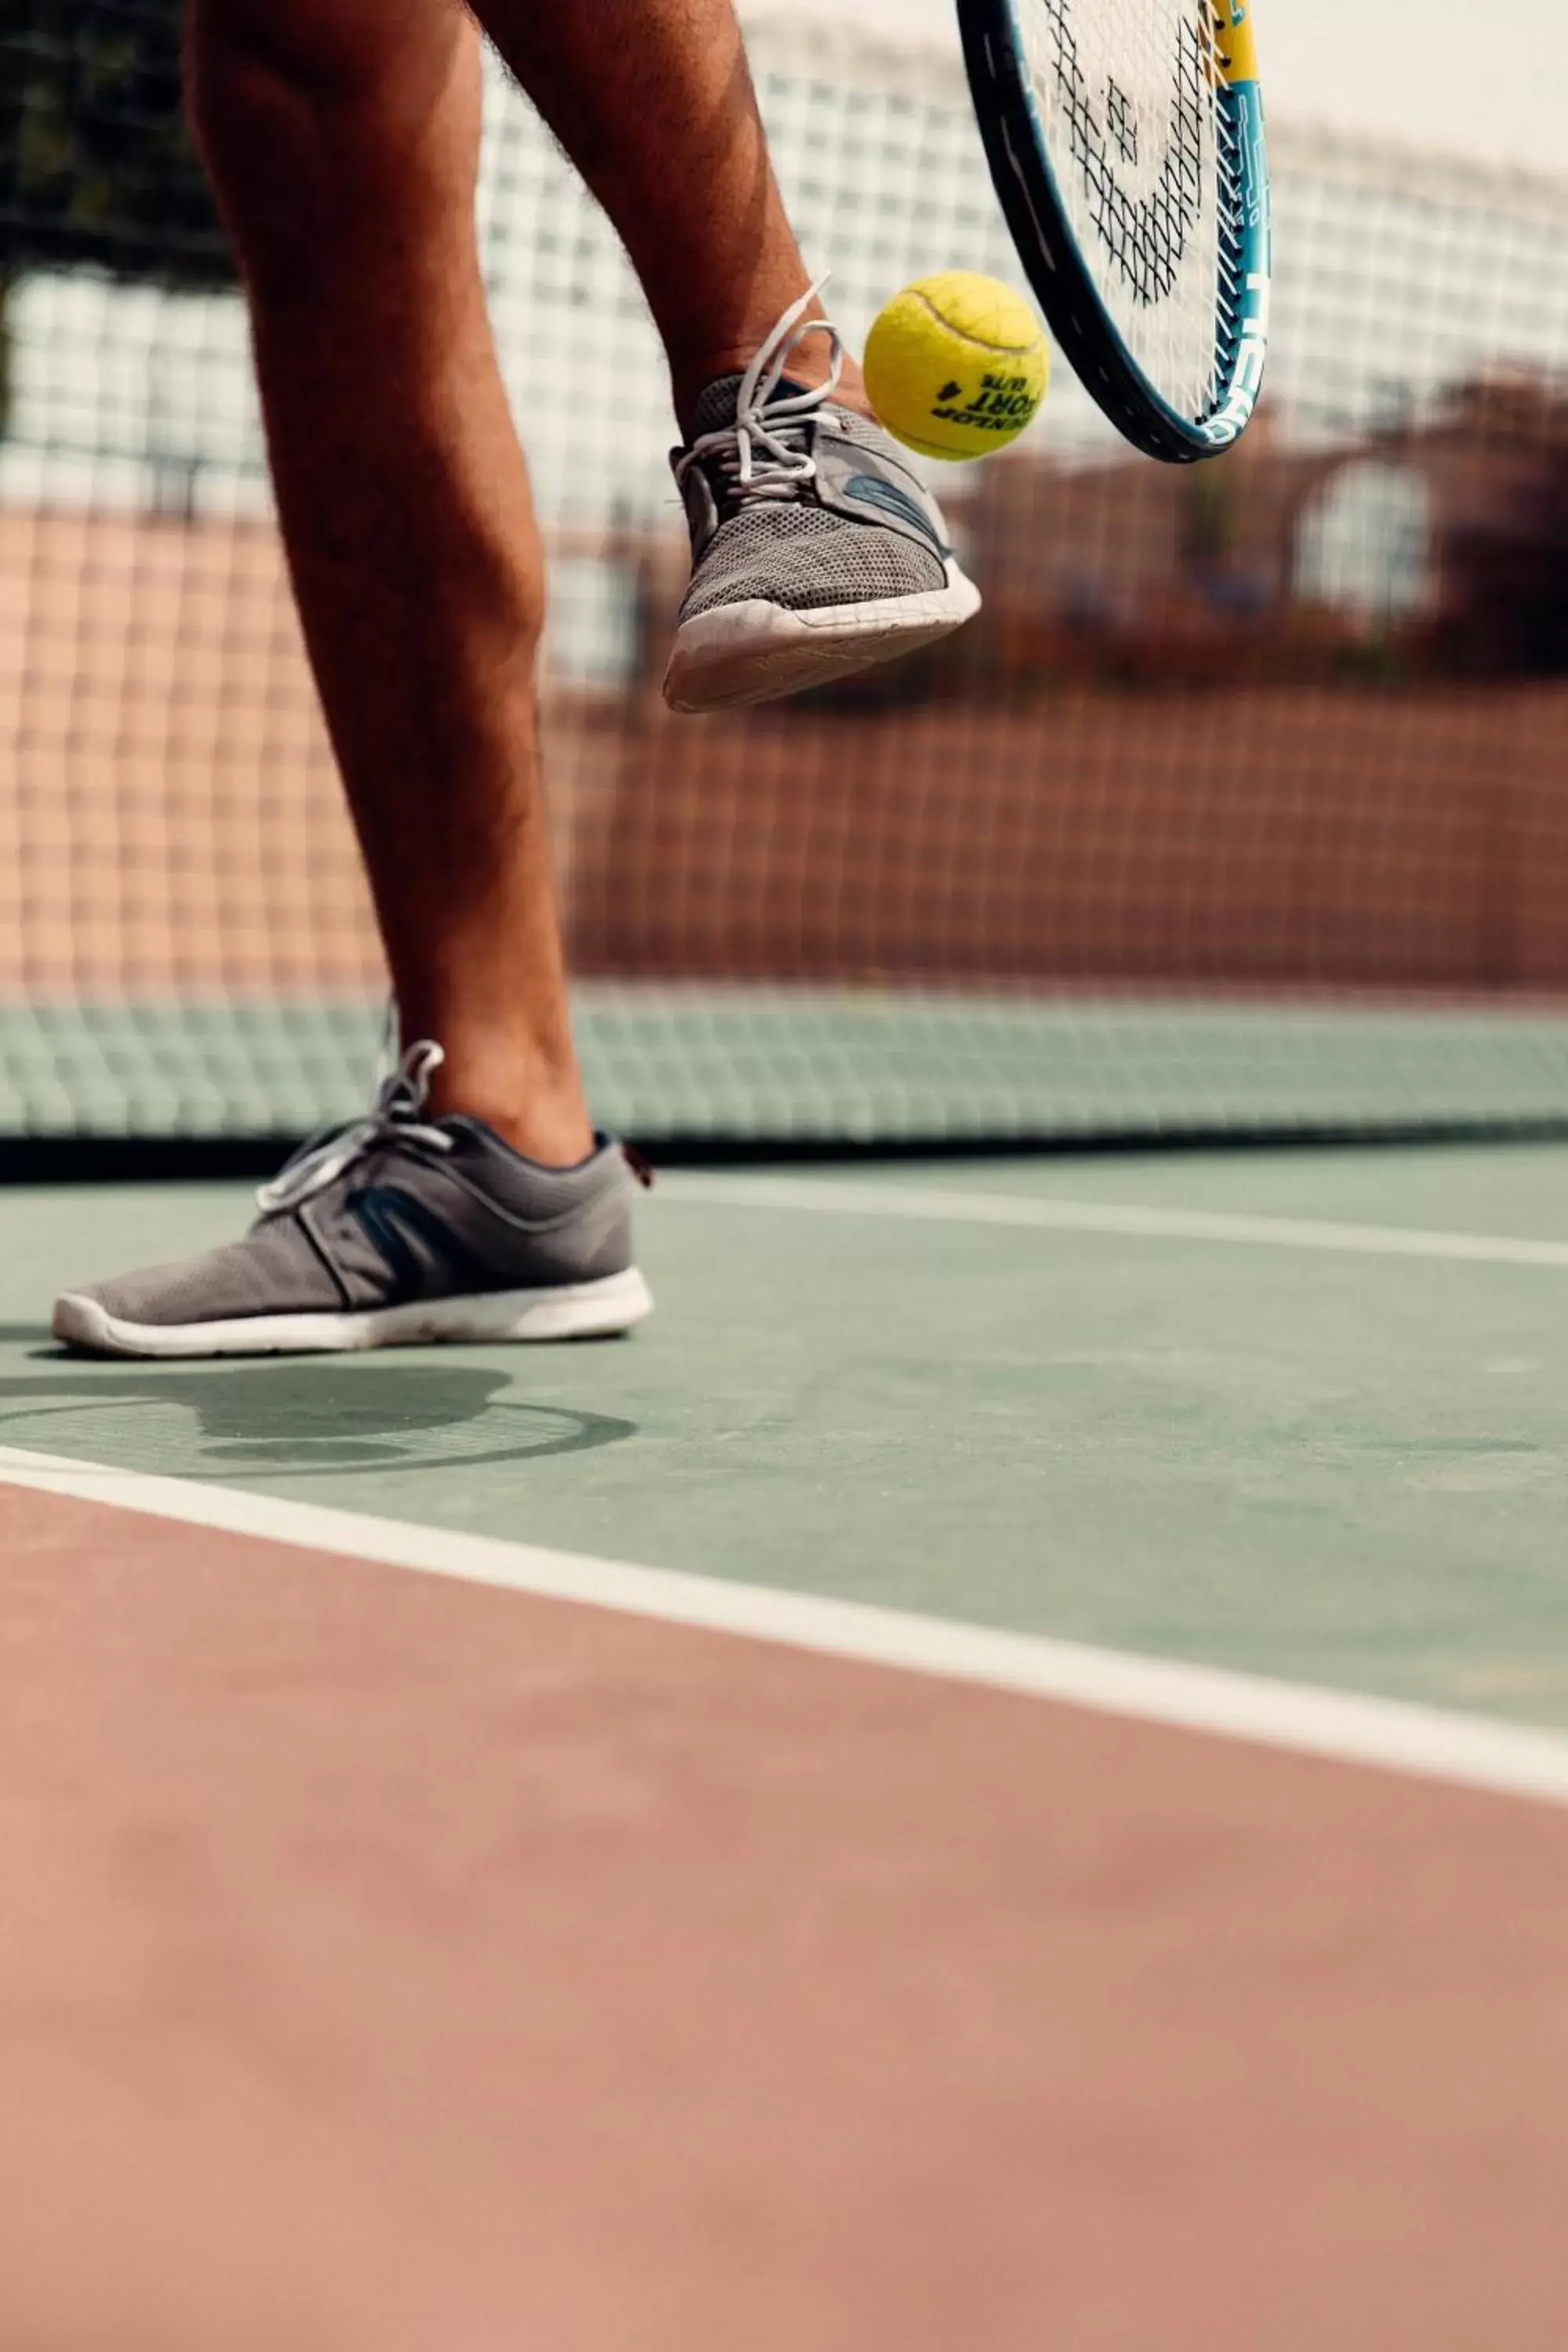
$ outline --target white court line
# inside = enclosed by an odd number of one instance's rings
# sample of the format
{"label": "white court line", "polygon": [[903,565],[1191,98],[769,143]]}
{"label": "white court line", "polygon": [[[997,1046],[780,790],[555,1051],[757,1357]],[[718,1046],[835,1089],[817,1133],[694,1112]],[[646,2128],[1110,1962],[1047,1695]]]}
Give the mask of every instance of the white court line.
{"label": "white court line", "polygon": [[659,1189],[674,1201],[787,1213],[942,1223],[1162,1240],[1264,1246],[1302,1251],[1568,1269],[1568,1242],[1280,1218],[930,1188],[854,1183],[808,1178],[675,1174],[661,1179]]}
{"label": "white court line", "polygon": [[1568,1738],[1407,1705],[817,1597],[582,1556],[0,1447],[0,1482],[194,1526],[677,1625],[1061,1703],[1093,1712],[1557,1805],[1568,1804]]}

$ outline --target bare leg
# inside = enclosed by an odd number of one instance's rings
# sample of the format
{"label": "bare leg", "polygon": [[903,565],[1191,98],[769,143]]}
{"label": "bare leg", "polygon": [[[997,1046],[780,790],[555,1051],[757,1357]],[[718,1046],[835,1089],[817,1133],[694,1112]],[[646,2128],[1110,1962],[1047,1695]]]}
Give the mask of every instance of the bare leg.
{"label": "bare leg", "polygon": [[529,1155],[557,1165],[581,1160],[593,1143],[572,1047],[536,746],[535,662],[544,608],[543,564],[523,463],[508,410],[485,311],[472,217],[479,116],[477,34],[458,0],[193,0],[188,43],[192,109],[247,277],[278,500],[310,650],[372,880],[406,1036],[436,1036],[447,1050],[436,1106],[478,1113]]}
{"label": "bare leg", "polygon": [[[474,0],[476,13],[607,213],[637,269],[668,353],[677,413],[686,433],[700,393],[715,376],[745,368],[782,314],[805,292],[810,281],[773,172],[732,0]],[[792,364],[792,376],[809,384],[821,381],[827,368],[826,338],[812,338]],[[858,372],[850,366],[838,396],[845,405],[867,406]]]}
{"label": "bare leg", "polygon": [[[435,1107],[477,1112],[530,1156],[564,1165],[585,1155],[592,1138],[573,1051],[537,759],[536,657],[545,604],[542,550],[486,314],[473,224],[479,114],[479,39],[461,0],[189,0],[189,79],[194,116],[247,278],[278,499],[306,636],[371,878],[406,1036],[435,1035],[447,1050]],[[622,233],[666,340],[682,425],[709,380],[743,366],[809,282],[774,181],[731,0],[485,0],[479,13]],[[803,346],[793,373],[816,382],[827,365],[825,338]],[[853,371],[840,398],[864,401]]]}

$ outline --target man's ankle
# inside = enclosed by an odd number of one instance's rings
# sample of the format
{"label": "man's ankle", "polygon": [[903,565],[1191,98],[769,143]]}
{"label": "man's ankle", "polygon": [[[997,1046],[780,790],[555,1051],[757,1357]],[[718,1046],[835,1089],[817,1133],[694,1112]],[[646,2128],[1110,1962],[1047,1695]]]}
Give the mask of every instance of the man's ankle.
{"label": "man's ankle", "polygon": [[[669,351],[672,388],[678,424],[685,440],[692,437],[697,406],[707,386],[722,377],[742,374],[751,366],[771,331],[771,323],[751,336]],[[827,331],[806,335],[791,352],[785,371],[790,380],[809,390],[826,383],[832,370],[832,342]],[[858,363],[846,354],[835,399],[839,405],[876,421]]]}
{"label": "man's ankle", "polygon": [[481,1120],[521,1156],[549,1168],[575,1167],[593,1155],[597,1141],[574,1067],[556,1070],[539,1061],[502,1065],[492,1056],[470,1057],[451,1052],[431,1085],[431,1109],[435,1116],[463,1115]]}

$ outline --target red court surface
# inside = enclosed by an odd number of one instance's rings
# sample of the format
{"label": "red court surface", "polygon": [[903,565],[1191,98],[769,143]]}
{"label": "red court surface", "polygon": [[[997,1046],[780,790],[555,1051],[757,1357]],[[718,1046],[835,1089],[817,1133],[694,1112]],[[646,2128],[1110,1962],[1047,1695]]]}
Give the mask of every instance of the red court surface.
{"label": "red court surface", "polygon": [[1559,1811],[626,1616],[463,1586],[0,1486],[0,1879],[8,1892],[0,1968],[0,2338],[10,2352],[1101,2352],[1554,2346],[1567,2336],[1568,1820]]}

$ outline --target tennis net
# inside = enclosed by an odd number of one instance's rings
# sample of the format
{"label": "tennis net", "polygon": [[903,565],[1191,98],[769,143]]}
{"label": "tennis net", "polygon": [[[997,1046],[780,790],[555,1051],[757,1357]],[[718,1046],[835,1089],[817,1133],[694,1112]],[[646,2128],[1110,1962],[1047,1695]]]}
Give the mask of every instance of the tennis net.
{"label": "tennis net", "polygon": [[[986,615],[935,655],[797,706],[695,723],[665,713],[657,683],[685,571],[658,350],[609,228],[499,70],[490,84],[479,227],[503,363],[533,464],[554,570],[545,721],[554,837],[584,1055],[600,1117],[658,1145],[711,1149],[1568,1130],[1568,185],[1285,127],[1276,131],[1279,279],[1275,362],[1265,413],[1241,449],[1213,467],[1165,470],[1126,454],[1070,382],[1016,452],[942,483]],[[241,302],[177,119],[175,0],[12,0],[0,21],[0,1143],[276,1142],[355,1107],[372,1069],[384,977],[302,653],[272,518]],[[752,60],[797,225],[852,337],[906,279],[958,264],[1016,278],[952,48],[891,44],[753,5]]]}

